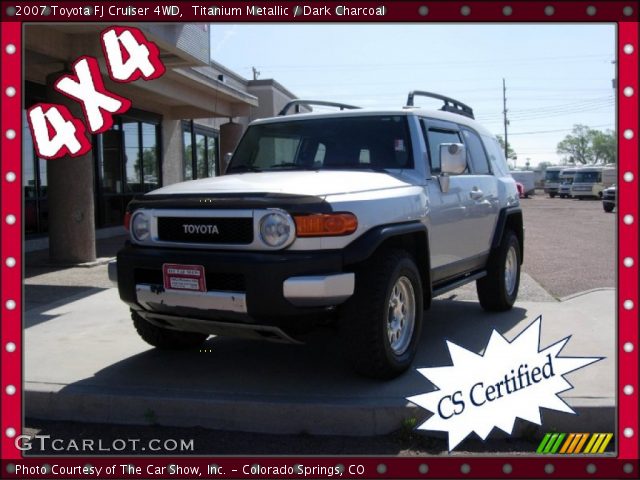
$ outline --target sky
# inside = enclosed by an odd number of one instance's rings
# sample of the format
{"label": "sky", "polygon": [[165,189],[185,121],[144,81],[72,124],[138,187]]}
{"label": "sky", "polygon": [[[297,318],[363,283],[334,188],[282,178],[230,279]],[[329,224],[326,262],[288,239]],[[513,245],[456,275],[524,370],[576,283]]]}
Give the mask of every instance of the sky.
{"label": "sky", "polygon": [[[615,129],[615,92],[611,81],[615,77],[616,29],[614,24],[324,24],[214,24],[210,26],[212,59],[246,78],[252,78],[252,67],[258,68],[260,79],[273,78],[300,98],[343,102],[369,108],[401,108],[410,90],[425,90],[452,97],[472,107],[477,120],[495,134],[504,135],[502,79],[505,79],[508,116],[508,140],[518,157],[516,166],[521,169],[527,161],[534,167],[540,162],[562,163],[562,157],[556,153],[556,145],[578,124],[605,131]],[[437,109],[442,104],[434,100],[422,99],[415,104]]]}

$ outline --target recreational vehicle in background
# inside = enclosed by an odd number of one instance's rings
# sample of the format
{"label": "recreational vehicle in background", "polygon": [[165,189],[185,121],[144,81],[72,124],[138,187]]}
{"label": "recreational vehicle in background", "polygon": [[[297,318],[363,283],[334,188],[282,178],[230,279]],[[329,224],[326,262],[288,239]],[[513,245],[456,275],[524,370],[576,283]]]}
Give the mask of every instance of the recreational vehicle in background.
{"label": "recreational vehicle in background", "polygon": [[561,172],[567,167],[559,166],[551,166],[546,168],[544,187],[544,193],[549,195],[550,198],[554,198],[555,196],[559,194],[559,189],[561,182],[560,178]]}
{"label": "recreational vehicle in background", "polygon": [[604,189],[616,183],[617,171],[617,167],[610,167],[595,166],[591,167],[583,167],[575,175],[571,189],[572,196],[581,200],[584,198],[602,198],[602,193]]}
{"label": "recreational vehicle in background", "polygon": [[559,198],[572,198],[571,192],[571,188],[574,178],[576,174],[580,169],[575,167],[573,168],[565,168],[561,171],[560,176],[560,186],[558,192]]}
{"label": "recreational vehicle in background", "polygon": [[535,195],[535,175],[533,171],[510,171],[511,175],[515,181],[521,183],[523,186],[524,197],[527,198],[531,195]]}

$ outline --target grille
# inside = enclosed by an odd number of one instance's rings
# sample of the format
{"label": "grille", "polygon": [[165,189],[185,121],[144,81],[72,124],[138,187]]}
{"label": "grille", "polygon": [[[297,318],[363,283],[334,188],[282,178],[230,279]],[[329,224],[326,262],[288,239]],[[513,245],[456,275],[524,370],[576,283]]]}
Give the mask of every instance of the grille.
{"label": "grille", "polygon": [[[246,291],[246,284],[244,275],[229,273],[207,273],[205,268],[206,287],[208,291],[238,291],[242,292]],[[135,283],[140,284],[163,285],[163,276],[161,270],[140,268],[135,270]]]}
{"label": "grille", "polygon": [[161,241],[210,244],[250,244],[253,240],[253,218],[190,218],[158,217],[158,236]]}

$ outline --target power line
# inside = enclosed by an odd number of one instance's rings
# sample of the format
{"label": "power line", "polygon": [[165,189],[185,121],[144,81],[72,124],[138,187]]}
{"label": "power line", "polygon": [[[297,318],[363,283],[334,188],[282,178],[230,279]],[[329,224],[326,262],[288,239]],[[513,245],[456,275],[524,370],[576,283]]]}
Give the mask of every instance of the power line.
{"label": "power line", "polygon": [[[549,133],[567,131],[571,131],[574,129],[572,128],[564,128],[566,129],[545,130],[541,131],[519,132],[511,133],[512,137],[514,135],[525,135],[534,134]],[[587,126],[587,128],[594,129],[600,127],[611,127],[611,125],[609,124],[600,124],[602,125]]]}

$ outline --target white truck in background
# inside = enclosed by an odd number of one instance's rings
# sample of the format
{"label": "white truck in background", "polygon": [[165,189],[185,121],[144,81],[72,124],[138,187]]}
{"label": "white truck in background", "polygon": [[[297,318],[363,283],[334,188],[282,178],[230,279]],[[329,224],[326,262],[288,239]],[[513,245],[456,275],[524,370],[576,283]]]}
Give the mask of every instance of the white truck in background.
{"label": "white truck in background", "polygon": [[523,185],[524,195],[525,198],[535,194],[535,173],[532,171],[510,171],[511,175],[515,181],[520,183]]}

